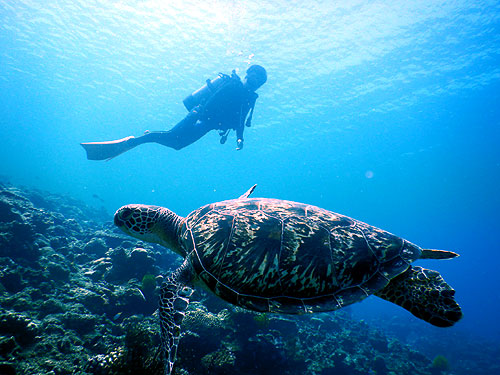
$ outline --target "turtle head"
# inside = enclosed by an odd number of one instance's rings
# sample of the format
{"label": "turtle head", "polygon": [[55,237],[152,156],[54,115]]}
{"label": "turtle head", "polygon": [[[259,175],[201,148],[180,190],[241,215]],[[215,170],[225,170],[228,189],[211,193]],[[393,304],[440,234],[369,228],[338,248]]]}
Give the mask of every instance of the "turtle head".
{"label": "turtle head", "polygon": [[186,254],[179,243],[179,234],[182,218],[171,211],[163,207],[137,204],[133,204],[124,206],[117,210],[114,216],[114,224],[124,232],[129,235],[140,240],[148,242],[155,243],[165,246],[183,256]]}

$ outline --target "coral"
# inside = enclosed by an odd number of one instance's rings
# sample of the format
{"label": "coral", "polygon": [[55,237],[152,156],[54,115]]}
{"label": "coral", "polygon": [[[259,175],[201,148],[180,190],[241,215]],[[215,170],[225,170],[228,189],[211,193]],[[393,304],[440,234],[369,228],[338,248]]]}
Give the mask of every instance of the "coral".
{"label": "coral", "polygon": [[108,249],[108,247],[106,243],[103,239],[94,237],[89,241],[85,244],[82,250],[87,254],[93,254],[99,257],[101,257],[105,254]]}
{"label": "coral", "polygon": [[59,263],[50,262],[47,266],[47,269],[49,273],[51,279],[56,280],[63,281],[67,281],[69,280],[70,270],[66,267],[63,265]]}
{"label": "coral", "polygon": [[115,374],[142,374],[159,375],[163,374],[163,363],[158,352],[160,348],[159,338],[146,323],[133,320],[128,320],[125,324],[125,336],[124,345],[115,349],[104,355],[100,354],[89,359],[85,366],[85,372],[96,375]]}
{"label": "coral", "polygon": [[270,321],[269,314],[265,313],[260,313],[262,314],[258,314],[254,315],[254,319],[257,324],[258,327],[263,329],[267,329],[269,326],[270,325]]}
{"label": "coral", "polygon": [[112,267],[105,272],[104,279],[109,282],[125,282],[135,277],[141,280],[144,275],[148,273],[156,275],[159,273],[157,268],[155,265],[155,259],[151,250],[143,248],[135,248],[131,251],[127,251],[121,247],[114,249],[112,249],[106,253],[112,264]]}
{"label": "coral", "polygon": [[219,350],[221,346],[223,337],[231,331],[231,326],[232,322],[226,309],[216,314],[209,312],[202,304],[193,303],[189,310],[187,311],[182,324],[184,332],[183,336],[179,346],[179,353],[186,358],[201,357],[209,353]]}
{"label": "coral", "polygon": [[252,373],[269,374],[277,373],[282,374],[288,374],[292,361],[288,361],[279,337],[271,334],[269,335],[258,334],[242,343],[242,347],[236,354],[236,367],[244,372]]}
{"label": "coral", "polygon": [[10,311],[5,311],[0,314],[0,335],[13,336],[19,345],[24,346],[32,344],[39,333],[38,323],[23,314]]}
{"label": "coral", "polygon": [[208,334],[209,335],[213,335],[217,333],[221,330],[228,329],[231,322],[228,310],[223,310],[217,314],[212,313],[206,310],[206,308],[202,305],[193,304],[193,309],[188,311],[184,319],[183,324],[187,329],[202,335]]}
{"label": "coral", "polygon": [[64,324],[65,328],[73,330],[79,334],[84,334],[89,333],[93,331],[96,325],[98,320],[96,316],[89,314],[81,314],[71,311],[65,313],[61,316],[61,320]]}
{"label": "coral", "polygon": [[[4,336],[0,337],[0,357],[5,359],[12,358],[13,354],[14,350],[15,351],[19,352],[20,348],[14,337],[15,336]],[[1,370],[0,374],[2,374]]]}
{"label": "coral", "polygon": [[447,358],[442,355],[437,355],[433,360],[431,366],[431,370],[435,373],[441,373],[449,370],[450,366]]}
{"label": "coral", "polygon": [[0,363],[0,374],[5,375],[16,375],[16,373],[17,373],[15,368],[12,364],[6,363]]}
{"label": "coral", "polygon": [[25,284],[22,279],[22,277],[19,273],[12,270],[7,270],[3,272],[0,270],[0,282],[3,287],[9,292],[14,293],[18,292],[22,290]]}
{"label": "coral", "polygon": [[216,375],[228,375],[234,373],[234,369],[236,361],[236,357],[230,350],[222,349],[206,355],[201,359],[201,363],[204,369],[204,373]]}
{"label": "coral", "polygon": [[156,289],[157,284],[156,281],[156,277],[152,274],[148,273],[143,276],[143,277],[141,281],[141,289],[144,294],[149,296],[149,295],[153,294]]}
{"label": "coral", "polygon": [[389,372],[388,371],[385,359],[383,357],[379,356],[378,356],[374,359],[372,368],[376,373],[376,375],[385,375]]}

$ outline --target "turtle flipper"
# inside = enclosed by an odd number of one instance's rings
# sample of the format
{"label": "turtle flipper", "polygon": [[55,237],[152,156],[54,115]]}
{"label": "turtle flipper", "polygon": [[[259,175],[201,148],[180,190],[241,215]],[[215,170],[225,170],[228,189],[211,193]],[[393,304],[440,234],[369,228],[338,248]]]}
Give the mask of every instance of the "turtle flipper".
{"label": "turtle flipper", "polygon": [[448,327],[453,325],[462,318],[461,308],[454,299],[455,290],[448,285],[437,271],[435,271],[416,266],[412,266],[405,272],[391,280],[387,286],[375,294],[379,297],[399,305],[411,312],[415,316],[436,326],[443,327]]}
{"label": "turtle flipper", "polygon": [[192,294],[194,290],[189,286],[192,278],[192,270],[189,263],[186,261],[165,280],[161,288],[159,308],[162,348],[165,360],[165,375],[171,375],[176,357],[181,330],[180,326],[189,303],[189,298]]}

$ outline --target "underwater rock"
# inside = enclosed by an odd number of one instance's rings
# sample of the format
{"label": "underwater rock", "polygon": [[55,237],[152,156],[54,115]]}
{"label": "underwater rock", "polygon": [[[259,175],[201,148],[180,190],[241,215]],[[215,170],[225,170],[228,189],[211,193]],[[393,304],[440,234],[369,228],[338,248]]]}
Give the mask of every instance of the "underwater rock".
{"label": "underwater rock", "polygon": [[73,238],[68,235],[64,236],[56,236],[50,237],[50,243],[49,241],[50,246],[59,252],[63,252],[66,253],[70,250],[68,248],[70,245],[74,240],[74,238]]}
{"label": "underwater rock", "polygon": [[42,329],[46,335],[64,336],[68,333],[63,325],[62,319],[60,314],[49,314],[43,319],[42,324]]}
{"label": "underwater rock", "polygon": [[58,314],[63,313],[66,311],[66,307],[64,303],[54,298],[49,298],[41,303],[38,308],[39,312],[38,318],[43,318],[48,315],[53,314]]}
{"label": "underwater rock", "polygon": [[67,281],[69,280],[70,270],[66,267],[58,263],[51,262],[47,264],[47,269],[49,273],[49,276],[52,280]]}
{"label": "underwater rock", "polygon": [[294,337],[298,334],[299,328],[297,322],[290,318],[280,315],[271,316],[269,322],[269,328],[283,333],[287,337]]}
{"label": "underwater rock", "polygon": [[236,359],[235,355],[230,350],[222,349],[206,355],[201,358],[201,363],[204,370],[204,373],[216,375],[228,375],[234,373],[234,368],[236,363]]}
{"label": "underwater rock", "polygon": [[13,206],[7,201],[3,200],[1,196],[0,197],[0,223],[9,223],[15,221],[22,222],[25,220],[22,216],[19,211],[15,210]]}
{"label": "underwater rock", "polygon": [[53,225],[48,228],[46,232],[47,232],[49,236],[57,238],[57,237],[61,237],[69,235],[68,234],[67,228],[66,228],[62,225]]}
{"label": "underwater rock", "polygon": [[334,364],[334,368],[326,368],[322,370],[321,375],[364,375],[364,371],[361,371],[357,369],[353,361],[344,353],[339,352],[335,352],[332,357]]}
{"label": "underwater rock", "polygon": [[123,324],[125,327],[125,338],[122,346],[116,348],[110,351],[106,354],[99,354],[89,358],[84,368],[86,373],[98,375],[125,374],[136,374],[163,375],[163,362],[161,356],[158,351],[160,347],[157,324],[151,324],[150,318],[142,319],[143,320],[132,317],[124,320]]}
{"label": "underwater rock", "polygon": [[14,221],[0,226],[0,257],[10,257],[14,259],[24,259],[32,262],[37,260],[40,254],[39,255],[38,247],[34,246],[34,235],[35,233],[33,229],[29,224],[17,222]]}
{"label": "underwater rock", "polygon": [[69,311],[61,315],[61,320],[65,327],[65,328],[74,330],[77,333],[81,335],[92,332],[97,324],[99,320],[94,315],[88,314],[81,314]]}
{"label": "underwater rock", "polygon": [[96,314],[102,314],[106,312],[110,309],[109,302],[108,298],[104,295],[85,288],[79,287],[74,290],[74,299],[78,301],[89,311]]}
{"label": "underwater rock", "polygon": [[116,286],[114,291],[109,297],[109,302],[113,314],[122,313],[126,316],[137,314],[152,314],[157,308],[157,300],[147,300],[145,296],[140,289],[139,280],[133,279],[124,285]]}
{"label": "underwater rock", "polygon": [[104,256],[104,255],[109,248],[106,243],[102,238],[93,238],[88,242],[86,243],[82,250],[82,251],[87,254],[91,254],[100,257]]}
{"label": "underwater rock", "polygon": [[388,371],[385,359],[383,357],[379,356],[376,356],[373,362],[372,368],[376,373],[378,375],[385,375],[389,372]]}
{"label": "underwater rock", "polygon": [[115,226],[112,226],[111,229],[99,230],[92,232],[93,238],[91,239],[96,239],[100,241],[103,241],[107,251],[108,248],[118,248],[116,247],[130,248],[134,246],[135,242],[131,241],[130,237],[124,236],[121,232],[117,232]]}
{"label": "underwater rock", "polygon": [[140,248],[136,248],[131,251],[127,251],[121,247],[107,251],[106,256],[111,259],[112,267],[104,274],[104,279],[109,282],[126,282],[132,278],[142,279],[146,273],[157,275],[159,272],[155,264],[155,257],[149,249]]}
{"label": "underwater rock", "polygon": [[0,362],[0,374],[5,375],[16,375],[17,373],[15,368],[12,364]]}
{"label": "underwater rock", "polygon": [[[6,359],[11,358],[14,351],[18,351],[21,349],[20,348],[14,337],[15,336],[3,336],[5,337],[0,337],[0,357],[2,357]],[[2,374],[1,371],[0,374]]]}
{"label": "underwater rock", "polygon": [[18,344],[22,346],[30,345],[35,341],[35,337],[39,334],[39,329],[38,324],[27,316],[18,312],[8,311],[4,311],[0,313],[0,335],[13,336]]}
{"label": "underwater rock", "polygon": [[[111,258],[105,257],[91,261],[90,268],[85,271],[84,275],[90,278],[95,281],[102,279],[107,271],[109,271],[113,265]],[[81,263],[86,263],[85,261]]]}
{"label": "underwater rock", "polygon": [[136,272],[140,274],[144,274],[148,270],[154,265],[155,261],[154,257],[151,256],[149,251],[143,248],[134,248],[130,254],[130,258],[129,262],[134,266]]}
{"label": "underwater rock", "polygon": [[23,289],[25,284],[22,279],[21,275],[17,272],[12,271],[8,270],[4,272],[0,271],[0,282],[7,292],[16,293]]}
{"label": "underwater rock", "polygon": [[288,360],[282,345],[281,340],[272,334],[259,334],[242,343],[242,349],[236,352],[236,367],[244,372],[267,374],[287,374],[290,370],[289,366],[293,363]]}
{"label": "underwater rock", "polygon": [[378,332],[371,335],[368,340],[369,345],[376,351],[381,353],[385,353],[388,352],[388,342],[386,337],[384,336],[379,332]]}

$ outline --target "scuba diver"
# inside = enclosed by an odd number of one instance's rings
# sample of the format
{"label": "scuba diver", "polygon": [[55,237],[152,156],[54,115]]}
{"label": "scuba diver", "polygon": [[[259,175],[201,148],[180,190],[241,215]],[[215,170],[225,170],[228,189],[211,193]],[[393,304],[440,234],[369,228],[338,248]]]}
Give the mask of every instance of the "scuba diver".
{"label": "scuba diver", "polygon": [[224,144],[231,129],[236,130],[237,144],[236,150],[241,150],[243,146],[243,135],[244,127],[250,127],[255,103],[258,96],[255,91],[267,81],[267,72],[261,65],[252,65],[247,70],[243,82],[233,69],[231,76],[221,73],[213,80],[208,79],[205,85],[184,99],[183,103],[188,111],[188,115],[170,130],[166,131],[147,131],[140,137],[129,136],[115,141],[81,143],[87,154],[88,160],[109,160],[143,143],[156,143],[179,150],[193,143],[211,130],[217,129],[221,138],[219,143]]}

